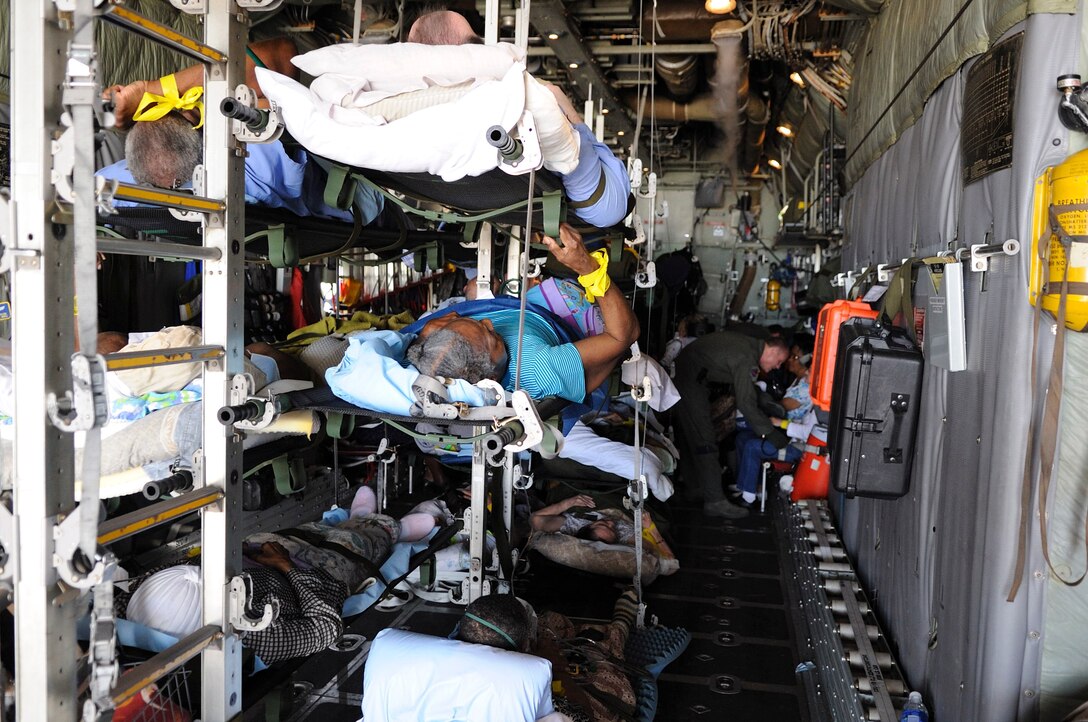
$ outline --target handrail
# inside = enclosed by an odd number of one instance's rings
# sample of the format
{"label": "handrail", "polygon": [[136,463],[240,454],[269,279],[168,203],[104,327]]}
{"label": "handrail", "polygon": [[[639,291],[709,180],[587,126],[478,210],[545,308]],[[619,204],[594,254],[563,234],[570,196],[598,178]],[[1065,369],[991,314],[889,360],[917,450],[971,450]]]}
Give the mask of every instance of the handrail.
{"label": "handrail", "polygon": [[96,238],[96,247],[98,251],[109,254],[144,256],[156,258],[176,258],[190,260],[211,260],[216,261],[222,259],[222,251],[217,248],[209,248],[176,243],[122,239],[99,234]]}
{"label": "handrail", "polygon": [[115,707],[118,707],[150,685],[181,666],[198,655],[209,646],[223,637],[222,629],[215,625],[207,625],[186,636],[177,643],[143,663],[122,674],[113,688],[112,699]]}
{"label": "handrail", "polygon": [[201,488],[106,521],[99,524],[98,544],[105,545],[115,542],[156,526],[166,523],[216,503],[225,496],[223,490],[214,488]]}
{"label": "handrail", "polygon": [[101,18],[184,54],[202,63],[223,63],[227,61],[227,55],[203,43],[186,36],[165,25],[137,13],[122,4],[122,0],[108,0],[108,4],[102,11]]}
{"label": "handrail", "polygon": [[159,349],[113,353],[105,356],[107,371],[116,371],[155,367],[185,363],[200,363],[219,360],[226,354],[222,346],[197,346]]}

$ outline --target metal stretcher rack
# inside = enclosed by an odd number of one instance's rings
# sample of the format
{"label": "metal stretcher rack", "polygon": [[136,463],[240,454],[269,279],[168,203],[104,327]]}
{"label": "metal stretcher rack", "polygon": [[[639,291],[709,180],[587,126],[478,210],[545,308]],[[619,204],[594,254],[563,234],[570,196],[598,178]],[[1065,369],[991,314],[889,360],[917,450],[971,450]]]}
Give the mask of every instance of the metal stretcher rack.
{"label": "metal stretcher rack", "polygon": [[[190,38],[134,12],[118,0],[34,0],[12,4],[12,67],[23,80],[12,94],[12,199],[8,209],[17,232],[4,240],[12,268],[14,369],[17,376],[14,523],[1,539],[13,559],[0,574],[13,585],[19,625],[16,647],[16,705],[19,712],[50,720],[95,719],[193,658],[201,655],[201,719],[226,720],[241,712],[241,644],[236,630],[244,621],[230,616],[233,578],[241,571],[241,446],[238,436],[218,433],[214,412],[226,403],[230,377],[242,372],[243,206],[242,146],[232,137],[229,119],[208,113],[204,130],[204,179],[201,196],[124,185],[112,196],[200,214],[201,245],[168,249],[171,257],[202,260],[204,306],[218,310],[203,317],[203,343],[215,352],[197,354],[204,367],[204,415],[203,464],[191,490],[168,503],[201,512],[203,627],[171,649],[121,676],[117,667],[111,605],[113,557],[98,544],[104,533],[133,531],[167,510],[154,504],[116,530],[98,525],[97,472],[84,475],[84,502],[75,504],[73,428],[88,428],[93,451],[104,415],[104,365],[94,352],[97,300],[94,256],[99,247],[95,211],[100,201],[94,179],[94,126],[107,123],[101,105],[94,36],[96,22],[103,19],[181,52],[205,67],[205,100],[215,105],[243,80],[247,14],[229,0],[207,0],[186,5],[204,17],[204,38]],[[80,710],[78,647],[74,644],[76,619],[85,612],[87,593],[94,593],[88,698]],[[165,250],[160,243],[127,240],[124,252],[158,256]],[[80,308],[92,311],[79,316],[79,354],[71,318],[77,294]],[[136,365],[157,366],[163,359],[149,357]],[[52,415],[45,404],[55,398]]]}
{"label": "metal stretcher rack", "polygon": [[[215,423],[243,372],[243,294],[247,236],[243,165],[245,135],[222,113],[205,114],[203,180],[196,194],[125,185],[95,185],[94,140],[96,125],[109,125],[100,98],[93,29],[101,19],[181,52],[205,67],[204,102],[210,109],[233,97],[244,76],[244,44],[251,13],[277,4],[260,0],[170,0],[177,9],[202,16],[203,38],[190,38],[130,10],[122,0],[29,0],[12,3],[12,73],[23,79],[12,93],[12,198],[1,202],[12,223],[3,229],[6,260],[11,268],[16,421],[14,509],[0,505],[0,541],[6,557],[0,570],[0,592],[10,588],[19,614],[15,693],[17,708],[47,720],[97,719],[200,656],[199,717],[207,722],[236,718],[242,711],[242,662],[240,630],[252,629],[236,578],[241,571],[243,462],[240,436]],[[83,504],[74,499],[74,429],[87,429],[93,451],[105,414],[104,363],[95,352],[97,292],[94,255],[96,251],[202,261],[203,308],[203,347],[171,350],[171,358],[187,354],[204,365],[202,466],[193,475],[193,489],[101,526],[98,521],[97,470],[84,474]],[[123,674],[117,665],[110,576],[116,562],[104,544],[199,511],[203,591],[201,628],[162,653]],[[482,573],[485,481],[496,461],[504,471],[502,506],[508,529],[515,458],[502,449],[526,433],[509,424],[493,431],[489,422],[475,423],[472,481],[474,504],[468,519],[473,529],[467,602],[488,590]],[[98,232],[97,206],[120,198],[199,216],[198,242],[113,238]],[[73,642],[77,618],[85,612],[89,595],[95,600],[91,623],[89,694],[80,695],[81,652]],[[488,41],[497,39],[498,2],[487,0]],[[128,368],[176,362],[159,353],[128,361]],[[490,236],[479,242],[480,268],[490,270]],[[518,10],[521,43],[526,41],[528,3]],[[78,317],[78,352],[71,314],[77,306],[93,311]],[[496,454],[489,460],[483,437],[495,433]]]}

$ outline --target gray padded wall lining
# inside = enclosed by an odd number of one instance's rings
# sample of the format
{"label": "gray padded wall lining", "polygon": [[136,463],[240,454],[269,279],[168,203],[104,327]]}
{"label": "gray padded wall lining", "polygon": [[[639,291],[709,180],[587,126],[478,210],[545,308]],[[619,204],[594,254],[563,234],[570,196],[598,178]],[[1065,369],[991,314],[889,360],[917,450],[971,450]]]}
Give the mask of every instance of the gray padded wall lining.
{"label": "gray padded wall lining", "polygon": [[[898,501],[835,499],[843,535],[911,685],[923,691],[937,720],[1001,722],[1038,719],[1041,698],[1051,694],[1049,678],[1041,679],[1043,639],[1047,645],[1046,670],[1063,665],[1085,681],[1084,643],[1051,651],[1051,633],[1045,633],[1048,585],[1034,524],[1026,579],[1016,602],[1006,602],[1015,559],[1029,408],[1033,401],[1030,382],[1031,310],[1026,298],[1031,242],[1030,218],[1034,179],[1048,166],[1062,161],[1070,151],[1068,136],[1057,120],[1054,78],[1074,67],[1081,25],[1066,16],[1040,14],[1031,16],[1009,32],[1025,31],[1016,105],[1013,167],[962,187],[958,137],[966,64],[932,95],[920,120],[862,176],[850,193],[843,270],[980,243],[1019,238],[1024,249],[1018,257],[994,259],[987,275],[964,273],[968,370],[952,373],[926,365],[919,432],[910,493]],[[1059,719],[1070,705],[1051,704],[1048,696],[1044,719]],[[1085,589],[1071,593],[1083,628]],[[1052,335],[1043,333],[1040,356],[1048,360]],[[1088,353],[1088,343],[1069,344],[1069,355]],[[1070,520],[1052,535],[1069,537]],[[1084,461],[1065,460],[1076,465],[1083,485]],[[1037,399],[1044,387],[1036,380]]]}
{"label": "gray padded wall lining", "polygon": [[[1059,457],[1057,463],[1058,488],[1052,488],[1050,499],[1049,551],[1055,570],[1067,579],[1074,579],[1085,570],[1085,530],[1083,522],[1088,501],[1088,424],[1084,423],[1085,411],[1088,407],[1088,335],[1070,333],[1067,338]],[[1051,577],[1047,595],[1046,621],[1043,640],[1042,701],[1044,719],[1059,719],[1073,707],[1088,699],[1088,593],[1084,583],[1071,589]]]}

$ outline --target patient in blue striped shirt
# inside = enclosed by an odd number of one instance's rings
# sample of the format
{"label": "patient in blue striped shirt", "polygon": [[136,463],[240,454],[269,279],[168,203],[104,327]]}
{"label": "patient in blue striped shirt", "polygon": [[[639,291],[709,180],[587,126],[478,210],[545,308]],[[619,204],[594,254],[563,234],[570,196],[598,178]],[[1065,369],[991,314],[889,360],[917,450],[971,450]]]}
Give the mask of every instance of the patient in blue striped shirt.
{"label": "patient in blue striped shirt", "polygon": [[[534,398],[557,396],[576,403],[583,401],[588,391],[601,385],[639,337],[639,323],[622,293],[612,285],[607,275],[607,255],[600,251],[592,255],[586,250],[580,234],[567,224],[561,224],[559,234],[562,245],[549,236],[542,236],[541,241],[561,263],[579,275],[579,281],[598,306],[604,325],[603,333],[571,341],[564,340],[551,320],[541,311],[527,310],[521,348],[520,385]],[[406,357],[422,374],[464,380],[474,384],[485,378],[501,381],[509,391],[514,388],[519,345],[519,310],[499,309],[476,314],[471,318],[450,311],[427,322],[406,352]]]}

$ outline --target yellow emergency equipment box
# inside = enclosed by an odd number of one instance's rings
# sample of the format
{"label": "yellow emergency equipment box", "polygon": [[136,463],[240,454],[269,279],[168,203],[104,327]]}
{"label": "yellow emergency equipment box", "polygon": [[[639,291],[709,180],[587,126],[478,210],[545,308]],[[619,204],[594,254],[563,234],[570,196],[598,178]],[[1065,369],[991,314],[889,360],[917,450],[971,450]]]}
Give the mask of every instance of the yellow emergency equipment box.
{"label": "yellow emergency equipment box", "polygon": [[[1088,149],[1071,156],[1061,163],[1050,168],[1036,180],[1033,210],[1033,239],[1029,286],[1029,299],[1034,306],[1037,301],[1037,294],[1043,293],[1042,307],[1057,318],[1058,314],[1061,282],[1068,263],[1068,288],[1065,326],[1076,331],[1084,331],[1088,326]],[[1051,225],[1051,210],[1070,240],[1068,252]]]}

